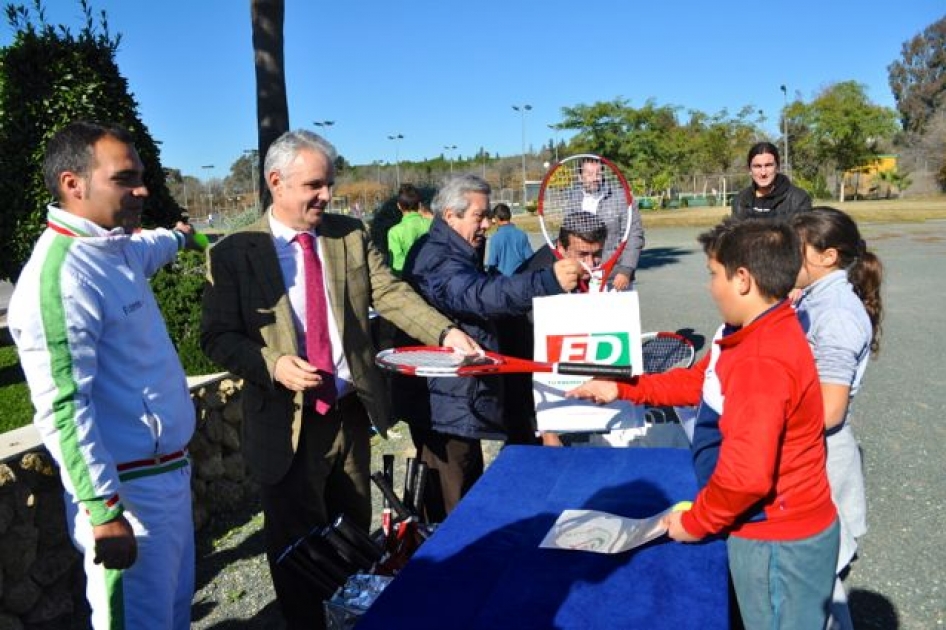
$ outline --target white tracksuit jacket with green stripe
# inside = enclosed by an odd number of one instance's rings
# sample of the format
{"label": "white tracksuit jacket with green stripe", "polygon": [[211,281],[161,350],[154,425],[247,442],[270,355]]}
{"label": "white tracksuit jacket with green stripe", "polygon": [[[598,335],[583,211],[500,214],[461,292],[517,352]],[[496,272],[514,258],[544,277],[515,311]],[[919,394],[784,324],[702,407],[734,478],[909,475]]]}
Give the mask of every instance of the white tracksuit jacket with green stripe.
{"label": "white tracksuit jacket with green stripe", "polygon": [[147,279],[175,258],[182,241],[175,232],[163,229],[142,231],[129,237],[119,230],[110,232],[51,205],[46,232],[41,235],[17,283],[8,308],[8,325],[18,349],[36,412],[34,420],[45,445],[60,466],[62,482],[69,495],[82,503],[94,526],[112,519],[122,511],[117,464],[169,454],[185,449],[194,431],[195,414],[182,368]]}

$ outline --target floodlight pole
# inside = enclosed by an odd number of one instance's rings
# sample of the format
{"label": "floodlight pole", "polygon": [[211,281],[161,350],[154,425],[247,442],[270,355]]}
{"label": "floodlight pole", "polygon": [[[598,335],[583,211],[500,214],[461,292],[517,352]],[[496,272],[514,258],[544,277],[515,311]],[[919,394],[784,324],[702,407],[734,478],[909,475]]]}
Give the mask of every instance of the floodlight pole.
{"label": "floodlight pole", "polygon": [[787,112],[787,90],[786,85],[783,84],[779,87],[783,94],[784,103],[782,116],[783,122],[783,135],[784,157],[783,155],[784,170],[787,174],[791,172],[789,153],[788,125]]}
{"label": "floodlight pole", "polygon": [[521,105],[512,105],[513,109],[521,114],[522,141],[521,143],[522,177],[522,193],[521,206],[524,210],[527,201],[526,170],[526,138],[525,113],[533,108],[530,104],[525,104]]}

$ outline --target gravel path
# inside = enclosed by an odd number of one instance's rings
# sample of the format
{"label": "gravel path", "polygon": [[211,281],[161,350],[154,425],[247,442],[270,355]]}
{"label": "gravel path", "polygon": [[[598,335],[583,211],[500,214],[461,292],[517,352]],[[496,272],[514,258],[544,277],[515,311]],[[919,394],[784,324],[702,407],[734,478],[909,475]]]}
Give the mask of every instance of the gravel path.
{"label": "gravel path", "polygon": [[[239,512],[219,517],[199,534],[197,542],[197,582],[192,611],[192,630],[282,630],[284,623],[276,605],[265,555],[262,533],[262,516],[258,500],[254,500]],[[372,471],[381,470],[381,454],[390,453],[395,455],[395,486],[399,495],[404,476],[405,458],[415,453],[406,424],[400,424],[391,431],[387,440],[374,437],[372,452]],[[381,494],[372,486],[374,530],[380,528]],[[484,442],[484,457],[491,462],[500,448],[499,442]]]}

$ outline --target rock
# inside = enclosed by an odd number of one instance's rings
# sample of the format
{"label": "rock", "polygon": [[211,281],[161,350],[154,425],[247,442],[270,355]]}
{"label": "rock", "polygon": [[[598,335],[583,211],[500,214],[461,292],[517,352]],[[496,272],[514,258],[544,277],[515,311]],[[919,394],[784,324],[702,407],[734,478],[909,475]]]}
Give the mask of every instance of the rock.
{"label": "rock", "polygon": [[23,624],[18,617],[0,612],[0,630],[24,630]]}
{"label": "rock", "polygon": [[51,456],[44,449],[24,454],[19,463],[24,482],[34,491],[47,490],[57,490],[61,492],[61,480],[59,474],[59,470]]}
{"label": "rock", "polygon": [[223,408],[222,414],[225,421],[231,425],[240,426],[242,425],[243,415],[242,406],[237,398],[236,398],[229,401],[227,405]]}
{"label": "rock", "polygon": [[[12,506],[14,510],[14,522],[21,523],[32,523],[34,519],[33,498],[30,485],[24,481],[21,477],[19,482],[10,489],[10,495],[12,498]],[[63,491],[60,485],[59,492]],[[33,476],[34,480],[37,477]]]}
{"label": "rock", "polygon": [[192,515],[194,522],[195,530],[199,531],[205,527],[210,520],[210,516],[209,511],[205,505],[198,503],[194,503],[192,510],[193,514]]}
{"label": "rock", "polygon": [[224,471],[221,454],[218,445],[213,453],[208,453],[206,457],[199,461],[196,461],[194,467],[196,472],[199,477],[205,480],[215,480],[224,477]]}
{"label": "rock", "polygon": [[3,496],[0,496],[0,536],[4,535],[12,524],[15,518],[15,509],[12,504],[14,500],[12,495],[7,495]]}
{"label": "rock", "polygon": [[242,381],[238,379],[222,379],[218,385],[218,392],[219,392],[228,399],[239,393],[240,389],[242,386]]}
{"label": "rock", "polygon": [[35,494],[34,523],[39,530],[41,547],[47,548],[55,546],[70,538],[65,516],[65,509],[63,496],[60,489],[59,491],[47,491]]}
{"label": "rock", "polygon": [[191,488],[193,497],[198,500],[202,500],[206,496],[207,490],[207,485],[206,481],[194,475],[191,479]]}
{"label": "rock", "polygon": [[224,477],[228,480],[235,482],[242,482],[246,476],[246,470],[242,454],[239,452],[234,452],[223,458],[222,462],[225,473]]}
{"label": "rock", "polygon": [[32,609],[42,595],[42,590],[36,583],[29,579],[23,579],[11,585],[4,591],[3,604],[7,611],[19,615],[25,614]]}
{"label": "rock", "polygon": [[211,443],[217,444],[221,442],[223,437],[223,423],[221,411],[209,411],[203,429],[203,433]]}
{"label": "rock", "polygon": [[224,479],[219,479],[212,482],[209,487],[209,493],[207,499],[208,507],[211,513],[228,512],[235,510],[240,504],[245,496],[241,485]]}
{"label": "rock", "polygon": [[0,564],[6,573],[7,577],[14,581],[18,581],[26,575],[36,558],[38,545],[39,532],[37,528],[30,524],[18,524],[11,527],[0,541]]}
{"label": "rock", "polygon": [[224,408],[226,401],[223,395],[218,391],[213,392],[208,392],[202,399],[202,403],[204,408],[211,411],[218,411]]}
{"label": "rock", "polygon": [[42,451],[32,451],[23,455],[20,462],[20,467],[24,470],[28,470],[47,477],[54,477],[58,478],[58,470],[50,455],[44,450]]}
{"label": "rock", "polygon": [[43,587],[47,587],[69,573],[70,569],[81,559],[79,552],[70,545],[61,545],[57,548],[48,550],[39,556],[30,569],[30,577],[38,584]]}
{"label": "rock", "polygon": [[227,423],[222,423],[222,445],[229,451],[234,451],[239,452],[241,449],[240,431],[232,425]]}
{"label": "rock", "polygon": [[193,436],[188,446],[188,450],[193,460],[196,461],[205,457],[211,451],[212,446],[205,435],[201,432],[196,432]]}
{"label": "rock", "polygon": [[5,463],[0,463],[0,488],[3,488],[7,486],[11,486],[15,484],[17,480],[17,476],[14,470],[10,466]]}
{"label": "rock", "polygon": [[73,612],[73,601],[68,589],[61,587],[56,589],[49,589],[45,591],[36,604],[23,619],[29,624],[39,624],[46,623],[70,614]]}

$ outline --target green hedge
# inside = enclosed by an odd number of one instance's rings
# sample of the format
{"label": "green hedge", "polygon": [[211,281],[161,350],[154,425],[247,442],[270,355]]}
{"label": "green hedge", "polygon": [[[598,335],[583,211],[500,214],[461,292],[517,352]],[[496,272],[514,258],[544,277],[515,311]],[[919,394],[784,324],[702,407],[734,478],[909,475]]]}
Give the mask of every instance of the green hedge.
{"label": "green hedge", "polygon": [[12,346],[0,346],[0,411],[0,433],[9,431],[26,425],[31,422],[34,413],[24,375],[20,366],[16,348]]}
{"label": "green hedge", "polygon": [[55,132],[70,122],[81,119],[113,123],[125,127],[134,137],[137,150],[145,166],[145,182],[150,194],[145,203],[143,221],[146,226],[173,225],[182,212],[169,193],[159,159],[157,147],[137,112],[137,105],[113,58],[121,38],[109,35],[104,15],[97,26],[86,3],[77,2],[79,10],[85,13],[85,26],[75,35],[65,26],[56,26],[45,22],[41,2],[36,1],[32,13],[22,5],[6,5],[7,20],[15,32],[13,42],[0,50],[0,195],[4,208],[0,215],[0,278],[16,280],[36,240],[45,227],[45,207],[51,200],[42,180],[41,166],[46,143]]}
{"label": "green hedge", "polygon": [[222,369],[211,362],[200,349],[199,340],[200,332],[201,298],[205,281],[205,259],[203,254],[187,250],[180,253],[176,262],[157,273],[151,283],[157,302],[164,316],[170,338],[175,345],[186,373],[192,375],[220,372]]}

